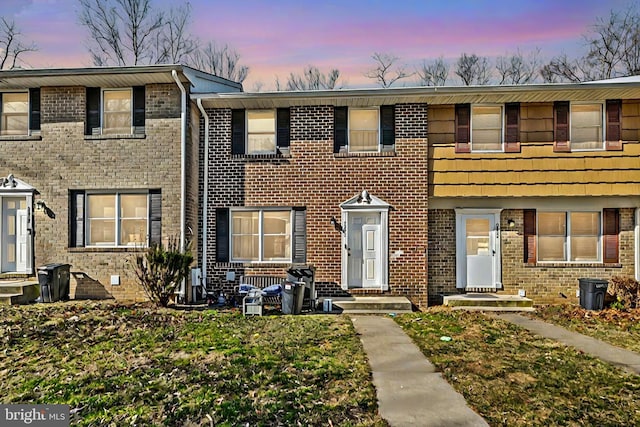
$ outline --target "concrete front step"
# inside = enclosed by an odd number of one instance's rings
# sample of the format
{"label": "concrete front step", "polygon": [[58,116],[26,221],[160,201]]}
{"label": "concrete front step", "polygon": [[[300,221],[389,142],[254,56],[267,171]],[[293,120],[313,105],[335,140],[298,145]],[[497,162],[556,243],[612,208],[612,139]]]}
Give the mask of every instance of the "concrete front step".
{"label": "concrete front step", "polygon": [[468,294],[451,295],[443,297],[443,304],[451,307],[454,309],[498,311],[533,311],[533,301],[528,298],[515,295],[508,295],[488,293],[470,293]]}
{"label": "concrete front step", "polygon": [[0,304],[10,305],[21,304],[26,304],[34,301],[39,297],[40,293],[39,283],[36,280],[27,279],[23,280],[10,280],[0,281]]}
{"label": "concrete front step", "polygon": [[354,297],[331,297],[319,298],[319,310],[322,311],[325,299],[332,299],[333,311],[351,314],[376,314],[403,313],[412,312],[412,304],[406,297],[390,296],[358,296]]}

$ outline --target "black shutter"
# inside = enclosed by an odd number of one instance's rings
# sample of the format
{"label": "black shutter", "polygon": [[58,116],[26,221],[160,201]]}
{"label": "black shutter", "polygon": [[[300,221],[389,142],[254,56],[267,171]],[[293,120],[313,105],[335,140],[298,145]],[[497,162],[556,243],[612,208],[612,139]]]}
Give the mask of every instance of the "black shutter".
{"label": "black shutter", "polygon": [[91,135],[94,128],[100,128],[100,88],[92,88],[86,87],[86,117],[85,126],[86,124],[85,133],[87,135]]}
{"label": "black shutter", "polygon": [[556,101],[554,104],[554,152],[569,152],[571,151],[569,139],[569,118],[570,112],[569,108],[570,106],[568,101]]}
{"label": "black shutter", "polygon": [[389,147],[393,147],[395,144],[395,105],[386,105],[380,107],[380,126],[382,135],[381,136],[381,142],[383,150]]}
{"label": "black shutter", "polygon": [[618,209],[603,209],[603,244],[604,242],[603,259],[604,263],[619,263],[619,240],[620,222]]}
{"label": "black shutter", "polygon": [[293,254],[292,259],[293,263],[301,264],[306,263],[306,208],[302,207],[296,207],[292,209],[294,214],[293,227]]}
{"label": "black shutter", "polygon": [[85,209],[85,191],[70,191],[69,196],[70,207],[69,224],[69,247],[84,247],[85,245],[84,233],[85,227],[85,217],[84,213]]}
{"label": "black shutter", "polygon": [[133,127],[145,127],[145,86],[137,86],[133,88]]}
{"label": "black shutter", "polygon": [[278,108],[277,111],[277,144],[278,148],[289,148],[290,144],[290,108]]}
{"label": "black shutter", "polygon": [[334,107],[334,153],[339,153],[343,146],[346,150],[347,144],[347,132],[348,126],[347,111],[347,107]]}
{"label": "black shutter", "polygon": [[606,100],[606,150],[615,151],[623,150],[622,138],[621,115],[622,106],[621,100]]}
{"label": "black shutter", "polygon": [[537,259],[536,238],[536,210],[532,209],[526,209],[523,211],[524,231],[524,263],[536,263]]}
{"label": "black shutter", "polygon": [[161,227],[162,211],[162,197],[160,189],[149,190],[149,201],[150,205],[149,214],[149,230],[150,228],[149,237],[149,244],[156,244],[160,245],[162,242],[162,231]]}
{"label": "black shutter", "polygon": [[504,151],[507,152],[519,153],[521,151],[520,144],[520,103],[507,103],[505,106],[505,120],[506,124],[505,141],[505,146]]}
{"label": "black shutter", "polygon": [[470,127],[471,111],[470,104],[455,104],[455,153],[470,153],[471,151],[470,137],[471,125]]}
{"label": "black shutter", "polygon": [[36,130],[36,131],[41,129],[41,111],[40,88],[34,88],[29,90],[29,129],[32,130]]}
{"label": "black shutter", "polygon": [[232,110],[232,154],[245,154],[245,110]]}
{"label": "black shutter", "polygon": [[216,262],[229,262],[229,224],[230,218],[229,209],[223,208],[218,208],[216,211]]}

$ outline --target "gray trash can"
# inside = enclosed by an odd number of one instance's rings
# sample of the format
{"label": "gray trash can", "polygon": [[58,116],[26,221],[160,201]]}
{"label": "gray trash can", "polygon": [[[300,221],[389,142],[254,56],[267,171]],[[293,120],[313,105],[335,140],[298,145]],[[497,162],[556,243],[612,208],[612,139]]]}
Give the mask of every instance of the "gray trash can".
{"label": "gray trash can", "polygon": [[304,282],[288,281],[288,280],[284,282],[282,292],[282,314],[301,314],[305,286]]}
{"label": "gray trash can", "polygon": [[602,310],[604,307],[604,299],[608,286],[608,281],[606,280],[589,278],[579,278],[580,296],[580,306],[588,310]]}
{"label": "gray trash can", "polygon": [[302,305],[302,309],[314,311],[316,310],[316,303],[317,297],[315,289],[315,267],[306,265],[296,265],[287,270],[287,280],[293,282],[304,282],[305,285]]}
{"label": "gray trash can", "polygon": [[62,300],[69,300],[70,266],[69,264],[54,263],[56,264],[48,264],[38,268],[38,280],[40,287],[40,297],[38,298],[38,302],[54,302]]}

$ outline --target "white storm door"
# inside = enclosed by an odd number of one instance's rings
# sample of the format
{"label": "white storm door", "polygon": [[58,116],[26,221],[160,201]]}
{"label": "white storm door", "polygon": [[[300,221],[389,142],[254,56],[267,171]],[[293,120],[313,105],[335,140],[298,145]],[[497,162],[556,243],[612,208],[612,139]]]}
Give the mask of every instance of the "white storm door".
{"label": "white storm door", "polygon": [[362,283],[363,287],[379,287],[380,285],[381,268],[380,245],[380,225],[371,225],[367,224],[362,227],[363,268],[362,275]]}
{"label": "white storm door", "polygon": [[362,216],[356,215],[349,215],[348,234],[348,244],[347,275],[349,288],[357,288],[362,287],[362,263],[363,259],[362,248],[362,224],[363,220]]}
{"label": "white storm door", "polygon": [[16,271],[22,272],[27,270],[28,258],[28,246],[29,242],[28,225],[28,211],[25,209],[19,209],[16,213]]}
{"label": "white storm door", "polygon": [[493,232],[495,228],[495,221],[493,215],[475,215],[463,217],[464,230],[466,263],[466,283],[467,287],[478,288],[495,287],[495,271],[494,271],[496,252],[494,245],[494,239]]}

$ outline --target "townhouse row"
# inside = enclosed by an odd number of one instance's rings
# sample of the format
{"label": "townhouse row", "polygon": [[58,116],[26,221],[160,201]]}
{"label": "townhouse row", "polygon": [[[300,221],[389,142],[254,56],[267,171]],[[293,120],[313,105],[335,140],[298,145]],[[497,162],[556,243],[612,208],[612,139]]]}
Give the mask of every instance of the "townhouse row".
{"label": "townhouse row", "polygon": [[539,303],[576,298],[579,277],[635,276],[639,275],[640,142],[640,77],[581,84],[377,89],[295,92],[247,93],[237,84],[182,66],[1,71],[0,176],[6,177],[0,186],[2,274],[33,274],[34,267],[49,262],[71,263],[75,297],[110,296],[121,299],[143,299],[129,266],[134,255],[151,242],[176,238],[193,249],[206,281],[219,281],[228,292],[238,283],[226,281],[227,274],[281,274],[295,263],[316,266],[316,288],[321,296],[370,294],[403,295],[419,309],[441,302],[443,295],[461,292],[525,293]]}

